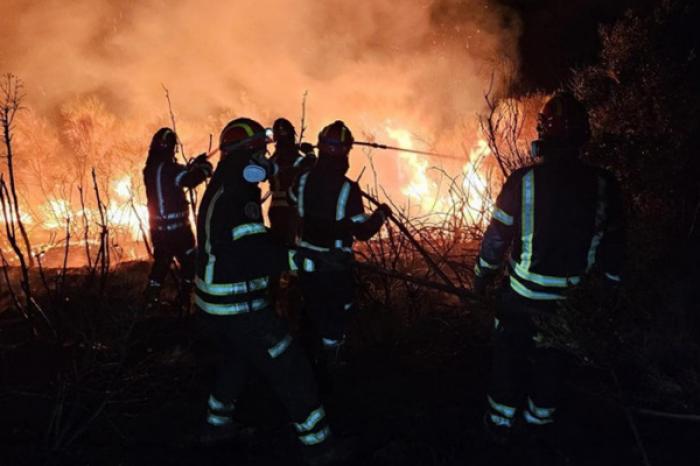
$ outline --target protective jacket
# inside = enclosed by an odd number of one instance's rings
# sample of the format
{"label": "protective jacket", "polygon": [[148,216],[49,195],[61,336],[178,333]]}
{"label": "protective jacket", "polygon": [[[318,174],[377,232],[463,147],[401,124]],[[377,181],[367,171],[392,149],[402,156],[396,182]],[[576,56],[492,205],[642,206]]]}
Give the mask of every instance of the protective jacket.
{"label": "protective jacket", "polygon": [[496,202],[492,220],[484,236],[475,272],[477,276],[484,276],[499,269],[510,247],[509,274],[510,286],[514,292],[528,299],[541,300],[563,300],[566,289],[580,282],[584,274],[597,267],[609,281],[620,282],[624,251],[624,233],[622,201],[617,182],[610,172],[587,165],[574,158],[550,160],[538,165],[517,170],[506,181]]}
{"label": "protective jacket", "polygon": [[195,283],[196,289],[195,303],[205,312],[216,315],[232,315],[264,309],[270,305],[268,284],[271,276],[286,270],[295,269],[294,252],[273,241],[263,222],[260,205],[261,199],[260,190],[256,184],[246,182],[241,175],[242,169],[234,157],[220,162],[204,194],[200,205],[197,225],[198,251]]}
{"label": "protective jacket", "polygon": [[173,231],[189,226],[189,207],[184,188],[193,188],[202,182],[211,174],[206,167],[199,165],[194,165],[187,167],[172,160],[145,165],[143,172],[147,196],[147,201],[149,216],[149,224],[151,232],[162,231]]}
{"label": "protective jacket", "polygon": [[367,240],[379,231],[385,218],[379,211],[369,215],[364,212],[360,188],[357,184],[345,176],[345,169],[321,158],[316,167],[299,178],[297,192],[293,199],[297,202],[298,213],[303,223],[303,230],[300,246],[316,251],[323,252],[338,250],[351,253],[354,239]]}
{"label": "protective jacket", "polygon": [[295,146],[290,146],[277,149],[270,159],[272,162],[276,163],[279,168],[278,172],[270,180],[270,189],[272,198],[270,208],[291,208],[296,210],[295,204],[290,198],[291,190],[301,172],[308,170],[313,162],[309,156],[305,156],[299,153]]}

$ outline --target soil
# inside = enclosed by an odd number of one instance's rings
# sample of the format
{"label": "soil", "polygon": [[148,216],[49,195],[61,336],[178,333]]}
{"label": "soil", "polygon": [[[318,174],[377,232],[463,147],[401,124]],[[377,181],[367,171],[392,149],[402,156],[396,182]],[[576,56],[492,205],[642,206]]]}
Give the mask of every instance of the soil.
{"label": "soil", "polygon": [[[129,327],[117,321],[103,342],[67,338],[60,344],[30,337],[23,320],[11,312],[0,313],[0,465],[261,465],[298,464],[298,450],[283,409],[263,380],[253,379],[239,403],[241,419],[259,428],[255,437],[246,444],[231,443],[209,449],[198,446],[195,440],[202,422],[212,375],[213,349],[191,317],[182,318],[167,304],[155,314],[136,314],[128,344],[122,347],[118,336]],[[334,386],[325,403],[335,433],[355,444],[356,456],[351,465],[506,465],[551,464],[540,458],[542,451],[521,442],[510,448],[496,447],[486,440],[482,427],[490,358],[488,310],[438,309],[409,317],[388,315],[376,304],[367,306],[353,324],[344,364],[334,376]],[[625,414],[618,403],[606,394],[604,373],[571,365],[556,427],[557,448],[566,465],[595,466],[644,464]],[[697,443],[700,424],[633,416],[652,465],[700,465]],[[123,295],[114,300],[134,300]]]}

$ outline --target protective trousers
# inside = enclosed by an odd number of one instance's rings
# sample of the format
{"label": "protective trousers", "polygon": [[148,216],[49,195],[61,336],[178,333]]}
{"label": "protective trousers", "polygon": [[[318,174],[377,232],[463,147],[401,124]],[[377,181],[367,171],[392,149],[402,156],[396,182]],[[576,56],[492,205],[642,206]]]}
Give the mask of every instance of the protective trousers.
{"label": "protective trousers", "polygon": [[210,396],[207,422],[216,427],[231,422],[237,400],[252,371],[256,371],[269,381],[286,408],[302,445],[310,447],[320,446],[329,438],[330,432],[324,410],[318,398],[316,386],[309,363],[298,346],[292,339],[284,322],[276,316],[271,307],[263,310],[228,316],[219,316],[202,313],[206,331],[213,337],[219,349],[220,359],[218,363],[215,384]]}
{"label": "protective trousers", "polygon": [[153,245],[154,261],[149,277],[149,284],[152,286],[158,286],[162,285],[169,270],[172,261],[176,258],[181,268],[181,275],[184,282],[191,283],[194,277],[195,267],[195,241],[194,236],[189,226],[171,231],[151,231],[151,237]]}
{"label": "protective trousers", "polygon": [[533,314],[539,314],[545,316],[554,312],[557,306],[556,302],[530,300],[515,294],[512,290],[505,291],[500,299],[494,331],[492,372],[488,400],[489,407],[488,418],[495,425],[508,428],[512,426],[518,411],[522,411],[522,417],[526,423],[534,425],[545,425],[553,422],[557,403],[558,392],[563,364],[563,354],[556,350],[540,346],[541,337],[533,320]]}
{"label": "protective trousers", "polygon": [[320,335],[322,344],[326,348],[332,348],[340,346],[344,342],[346,324],[354,309],[354,279],[351,268],[341,270],[331,270],[320,272],[300,272],[300,286],[302,291],[305,307],[316,332]]}

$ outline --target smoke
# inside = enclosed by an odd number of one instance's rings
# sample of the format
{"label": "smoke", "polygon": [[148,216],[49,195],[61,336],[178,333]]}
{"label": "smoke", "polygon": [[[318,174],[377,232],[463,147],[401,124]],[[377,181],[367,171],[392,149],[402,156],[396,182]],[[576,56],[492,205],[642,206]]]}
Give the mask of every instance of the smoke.
{"label": "smoke", "polygon": [[298,121],[302,92],[309,90],[309,122],[315,131],[331,119],[342,118],[352,127],[368,130],[388,119],[414,126],[423,134],[435,134],[438,128],[449,126],[479,110],[490,73],[514,57],[517,23],[509,12],[483,1],[431,0],[328,1],[240,0],[225,3],[215,0],[184,1],[50,0],[4,0],[0,22],[0,67],[25,79],[31,107],[44,114],[54,113],[69,100],[96,95],[118,118],[152,120],[166,112],[161,83],[170,89],[179,118],[198,121],[225,113],[230,117],[246,114],[268,122],[281,114]]}
{"label": "smoke", "polygon": [[[249,116],[268,126],[281,115],[298,124],[303,93],[308,90],[306,139],[313,141],[320,128],[337,119],[343,119],[358,137],[375,137],[389,143],[387,128],[402,129],[414,135],[418,146],[459,152],[476,143],[475,114],[482,109],[483,95],[495,73],[497,83],[505,64],[517,68],[515,53],[520,24],[510,11],[485,0],[385,0],[360,1],[332,0],[196,0],[4,0],[0,8],[0,71],[14,73],[24,80],[29,111],[21,116],[16,140],[19,166],[27,191],[56,197],[64,196],[74,204],[74,186],[86,183],[91,166],[113,180],[126,170],[136,181],[152,134],[159,127],[170,123],[162,85],[169,89],[178,123],[177,129],[189,154],[206,150],[211,133],[215,140],[226,121],[239,116]],[[383,171],[382,183],[395,193],[400,192],[402,159],[395,154],[382,157],[378,164]],[[354,174],[361,169],[365,159],[352,165]],[[48,170],[45,166],[67,167]]]}

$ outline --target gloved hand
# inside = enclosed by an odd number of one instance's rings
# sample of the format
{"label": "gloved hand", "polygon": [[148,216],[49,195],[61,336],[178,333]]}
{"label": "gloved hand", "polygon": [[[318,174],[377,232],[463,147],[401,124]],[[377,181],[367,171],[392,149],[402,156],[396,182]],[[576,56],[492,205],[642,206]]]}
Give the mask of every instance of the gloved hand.
{"label": "gloved hand", "polygon": [[191,161],[191,166],[204,172],[207,177],[211,176],[213,172],[213,166],[209,160],[206,153],[202,153],[192,160]]}
{"label": "gloved hand", "polygon": [[375,212],[377,212],[381,214],[385,220],[391,216],[393,212],[390,206],[385,203],[381,203],[377,208]]}
{"label": "gloved hand", "polygon": [[315,157],[315,154],[313,145],[307,142],[302,142],[299,147],[299,151],[305,155],[309,156],[310,155]]}
{"label": "gloved hand", "polygon": [[206,153],[202,153],[192,160],[191,163],[194,165],[202,164],[205,163],[210,164]]}

